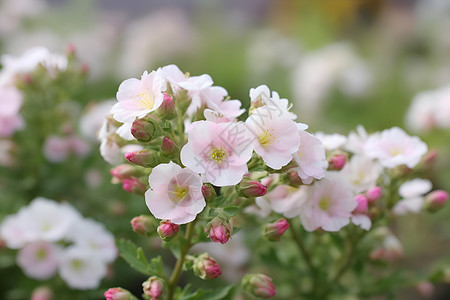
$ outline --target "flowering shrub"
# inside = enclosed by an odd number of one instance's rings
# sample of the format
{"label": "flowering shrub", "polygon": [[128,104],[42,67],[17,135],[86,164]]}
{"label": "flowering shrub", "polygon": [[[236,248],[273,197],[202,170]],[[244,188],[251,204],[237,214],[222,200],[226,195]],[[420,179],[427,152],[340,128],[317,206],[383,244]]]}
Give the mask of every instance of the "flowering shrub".
{"label": "flowering shrub", "polygon": [[[178,285],[183,270],[189,270],[202,279],[214,279],[222,274],[220,263],[205,253],[194,255],[190,250],[194,245],[209,240],[226,245],[238,228],[247,235],[253,235],[255,251],[261,254],[264,273],[276,272],[278,268],[291,270],[273,280],[265,274],[248,274],[243,277],[243,290],[257,297],[268,298],[276,294],[276,284],[289,285],[281,290],[281,297],[292,299],[302,295],[317,299],[325,299],[332,295],[356,294],[364,298],[390,291],[407,281],[395,273],[378,274],[376,270],[381,261],[395,261],[404,253],[400,242],[387,227],[399,215],[427,210],[435,212],[444,205],[448,197],[446,192],[439,190],[432,192],[432,183],[422,177],[432,164],[426,143],[397,127],[370,134],[361,126],[347,136],[310,133],[306,124],[296,122],[297,116],[290,111],[292,104],[264,85],[250,89],[250,107],[247,115],[238,100],[231,100],[225,88],[214,86],[210,75],[188,76],[173,64],[142,75],[141,79],[128,79],[121,84],[117,93],[117,102],[104,122],[100,151],[106,161],[117,165],[111,171],[115,183],[122,183],[124,189],[144,196],[150,214],[137,217],[132,220],[133,231],[150,236],[160,234],[164,248],[170,249],[177,259],[171,274],[166,273],[160,256],[147,260],[142,249],[125,240],[117,241],[121,254],[134,268],[150,277],[143,285],[145,297],[151,299],[224,299],[233,292],[233,284],[218,291],[192,290],[190,284],[181,289]],[[255,247],[265,241],[255,237],[252,228],[263,225],[262,235],[269,241],[278,241],[280,246]],[[105,292],[106,299],[115,299],[111,294],[124,293],[123,299],[135,297],[118,287]],[[298,252],[284,257],[283,244],[296,245]],[[357,285],[349,285],[342,279],[351,273]],[[433,277],[408,279],[409,284],[415,284]],[[301,285],[294,280],[301,274]],[[293,240],[290,244],[285,235]],[[161,220],[158,228],[156,220]]]}

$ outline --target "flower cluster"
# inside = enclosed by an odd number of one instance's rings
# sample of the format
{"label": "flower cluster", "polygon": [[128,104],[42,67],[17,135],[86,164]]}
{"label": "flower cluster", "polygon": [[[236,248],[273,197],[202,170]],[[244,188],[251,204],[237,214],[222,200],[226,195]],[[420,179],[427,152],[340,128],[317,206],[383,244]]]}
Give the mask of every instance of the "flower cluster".
{"label": "flower cluster", "polygon": [[46,280],[58,273],[68,286],[75,289],[92,289],[98,287],[102,278],[106,275],[107,265],[116,259],[117,253],[113,235],[105,229],[102,224],[90,219],[83,218],[80,213],[67,203],[59,203],[43,198],[36,198],[27,206],[22,208],[16,214],[7,216],[0,226],[0,235],[8,248],[20,250],[17,256],[17,263],[27,276],[39,280]]}

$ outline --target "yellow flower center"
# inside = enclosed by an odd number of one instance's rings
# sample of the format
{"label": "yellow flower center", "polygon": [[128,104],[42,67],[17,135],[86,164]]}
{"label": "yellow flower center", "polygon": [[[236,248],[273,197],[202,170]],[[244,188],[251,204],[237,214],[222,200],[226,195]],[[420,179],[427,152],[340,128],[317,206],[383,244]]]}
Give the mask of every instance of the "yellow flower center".
{"label": "yellow flower center", "polygon": [[188,188],[184,187],[180,185],[175,185],[175,186],[174,190],[170,191],[169,192],[169,196],[171,200],[175,203],[178,203],[185,199],[188,194]]}
{"label": "yellow flower center", "polygon": [[223,163],[228,156],[228,154],[224,147],[218,147],[212,146],[212,147],[209,153],[211,159],[217,163],[219,164]]}
{"label": "yellow flower center", "polygon": [[324,211],[327,211],[329,209],[331,202],[330,204],[330,200],[329,197],[325,196],[321,198],[319,202],[319,208]]}
{"label": "yellow flower center", "polygon": [[39,261],[45,260],[45,259],[47,255],[46,251],[44,250],[46,249],[39,249],[36,253],[36,259]]}
{"label": "yellow flower center", "polygon": [[271,132],[267,129],[260,135],[259,134],[258,140],[261,146],[264,147],[265,147],[274,143],[275,142],[275,138]]}
{"label": "yellow flower center", "polygon": [[402,149],[397,147],[394,147],[390,149],[389,152],[391,156],[395,156],[399,155],[403,153]]}
{"label": "yellow flower center", "polygon": [[78,270],[80,270],[83,266],[83,262],[81,260],[77,259],[76,259],[72,261],[71,264],[73,268],[73,269]]}
{"label": "yellow flower center", "polygon": [[297,150],[297,154],[298,158],[302,158],[304,156],[304,152],[303,152],[305,147],[304,146],[300,146],[298,152]]}
{"label": "yellow flower center", "polygon": [[139,107],[143,108],[144,109],[152,110],[154,106],[154,102],[155,102],[152,96],[149,92],[146,91],[136,96]]}

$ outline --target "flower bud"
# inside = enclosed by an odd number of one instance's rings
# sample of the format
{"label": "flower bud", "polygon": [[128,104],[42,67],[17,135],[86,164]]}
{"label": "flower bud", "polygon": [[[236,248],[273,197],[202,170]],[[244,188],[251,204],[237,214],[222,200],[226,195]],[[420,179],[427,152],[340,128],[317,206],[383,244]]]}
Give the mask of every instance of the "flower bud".
{"label": "flower bud", "polygon": [[161,118],[168,120],[174,119],[175,118],[177,113],[176,111],[176,107],[172,97],[170,97],[167,93],[163,93],[163,100],[160,106],[157,111],[157,112]]}
{"label": "flower bud", "polygon": [[423,281],[418,283],[417,282],[416,288],[421,295],[426,298],[430,298],[433,296],[435,289],[434,285],[431,282],[427,281]]}
{"label": "flower bud", "polygon": [[421,160],[423,164],[427,167],[429,167],[435,162],[438,157],[438,153],[435,149],[431,150],[423,156]]}
{"label": "flower bud", "polygon": [[52,300],[53,298],[53,293],[51,289],[47,287],[43,286],[39,287],[32,291],[31,300]]}
{"label": "flower bud", "polygon": [[276,290],[271,278],[263,274],[246,274],[242,280],[242,284],[245,290],[254,296],[262,298],[270,298],[276,295]]}
{"label": "flower bud", "polygon": [[443,208],[445,204],[448,200],[448,194],[446,191],[440,190],[435,190],[427,195],[425,198],[424,207],[430,212],[436,212]]}
{"label": "flower bud", "polygon": [[141,215],[136,217],[135,217],[131,220],[132,230],[137,233],[142,235],[146,235],[154,230],[153,222],[151,217],[147,215]]}
{"label": "flower bud", "polygon": [[166,137],[164,137],[161,144],[161,152],[166,155],[170,155],[174,153],[177,148],[176,144],[173,141]]}
{"label": "flower bud", "polygon": [[289,183],[291,186],[298,187],[303,184],[303,183],[297,171],[291,171],[288,173]]}
{"label": "flower bud", "polygon": [[368,190],[367,191],[365,194],[369,203],[371,203],[375,201],[381,197],[381,193],[382,193],[381,187],[376,186]]}
{"label": "flower bud", "polygon": [[370,253],[370,258],[373,260],[384,260],[392,262],[397,260],[403,256],[403,248],[400,242],[394,235],[390,234],[384,240],[381,245]]}
{"label": "flower bud", "polygon": [[210,202],[214,201],[217,197],[216,191],[212,185],[208,183],[207,183],[202,186],[202,194],[205,199],[206,202]]}
{"label": "flower bud", "polygon": [[329,167],[327,167],[331,170],[341,170],[345,165],[347,160],[347,156],[344,154],[334,154],[328,158]]}
{"label": "flower bud", "polygon": [[364,214],[368,212],[368,200],[365,195],[361,194],[357,194],[354,198],[357,203],[357,205],[353,212],[357,214]]}
{"label": "flower bud", "polygon": [[162,240],[168,241],[174,237],[175,237],[178,231],[180,226],[171,222],[168,220],[163,220],[164,221],[161,221],[159,227],[158,225],[157,231]]}
{"label": "flower bud", "polygon": [[138,194],[142,194],[143,195],[147,189],[148,188],[135,177],[131,177],[131,178],[122,180],[122,185],[124,190],[130,193]]}
{"label": "flower bud", "polygon": [[115,167],[110,170],[110,174],[115,178],[120,179],[118,180],[128,179],[132,177],[133,176],[137,176],[142,175],[142,172],[141,172],[135,167],[128,164],[122,164]]}
{"label": "flower bud", "polygon": [[202,279],[214,279],[219,277],[222,273],[220,267],[215,260],[210,257],[207,253],[203,253],[196,257],[193,264],[193,270],[196,276],[198,276]]}
{"label": "flower bud", "polygon": [[242,195],[249,198],[255,197],[259,197],[265,195],[267,191],[267,187],[265,186],[261,183],[255,180],[251,180],[250,178],[246,177],[245,176],[239,185],[239,188]]}
{"label": "flower bud", "polygon": [[149,150],[140,150],[142,151],[129,152],[125,153],[125,158],[132,163],[141,166],[149,168],[152,168],[156,166],[159,162],[157,153],[153,151]]}
{"label": "flower bud", "polygon": [[281,236],[283,235],[285,231],[289,228],[289,224],[286,219],[282,218],[281,218],[276,221],[272,223],[266,224],[264,228],[264,237],[271,241],[280,241]]}
{"label": "flower bud", "polygon": [[144,119],[136,119],[133,123],[131,129],[131,133],[138,141],[143,142],[147,142],[151,141],[155,134],[156,129],[154,123],[148,121]]}
{"label": "flower bud", "polygon": [[233,229],[231,224],[226,220],[220,217],[216,217],[206,226],[205,231],[209,233],[209,236],[212,241],[218,243],[224,244],[228,241],[231,236],[232,230]]}
{"label": "flower bud", "polygon": [[106,300],[136,300],[136,297],[135,297],[128,291],[122,288],[109,288],[104,294]]}
{"label": "flower bud", "polygon": [[146,281],[142,283],[143,289],[144,294],[148,296],[151,300],[156,300],[160,299],[160,298],[163,293],[164,285],[162,280],[155,276],[152,276]]}

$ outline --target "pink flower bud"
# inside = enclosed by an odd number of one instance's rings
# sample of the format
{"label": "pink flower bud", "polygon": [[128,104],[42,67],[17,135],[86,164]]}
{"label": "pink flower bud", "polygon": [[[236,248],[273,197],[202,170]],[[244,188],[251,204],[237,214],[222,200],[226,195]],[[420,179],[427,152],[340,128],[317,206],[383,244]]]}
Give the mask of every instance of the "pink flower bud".
{"label": "pink flower bud", "polygon": [[445,204],[448,200],[448,194],[446,191],[440,190],[435,190],[427,195],[425,198],[425,202],[424,205],[426,209],[430,212],[436,212],[443,208]]}
{"label": "pink flower bud", "polygon": [[136,119],[133,123],[131,129],[131,133],[138,141],[143,142],[147,142],[151,141],[155,134],[155,126],[153,122],[142,119]]}
{"label": "pink flower bud", "polygon": [[162,280],[157,277],[153,276],[146,281],[142,283],[143,289],[144,294],[148,296],[151,300],[158,300],[162,296],[164,287],[163,282]]}
{"label": "pink flower bud", "polygon": [[53,293],[51,289],[47,287],[43,286],[37,288],[32,292],[31,299],[32,300],[52,300],[53,298]]}
{"label": "pink flower bud", "polygon": [[153,222],[151,217],[146,215],[139,215],[141,216],[134,217],[130,222],[132,226],[133,231],[139,234],[144,235],[148,234],[154,230]]}
{"label": "pink flower bud", "polygon": [[332,170],[341,170],[345,165],[347,160],[347,156],[344,154],[335,154],[328,158],[329,165],[329,169]]}
{"label": "pink flower bud", "polygon": [[214,279],[219,277],[222,273],[220,267],[215,260],[210,257],[207,253],[203,253],[196,257],[193,264],[193,270],[196,276],[198,276],[202,279]]}
{"label": "pink flower bud", "polygon": [[207,225],[206,230],[209,234],[210,239],[214,242],[224,244],[228,241],[231,236],[232,231],[232,227],[230,223],[226,220],[224,220],[220,217],[216,217]]}
{"label": "pink flower bud", "polygon": [[359,194],[355,196],[355,201],[357,202],[357,206],[354,210],[353,212],[356,213],[364,214],[368,212],[368,199],[363,194]]}
{"label": "pink flower bud", "polygon": [[239,186],[242,195],[249,198],[255,197],[259,197],[265,195],[267,191],[267,187],[263,185],[263,184],[255,180],[251,180],[250,178],[246,177],[244,177]]}
{"label": "pink flower bud", "polygon": [[271,278],[263,274],[248,274],[243,277],[242,284],[245,290],[254,296],[262,298],[270,298],[276,295],[276,290]]}
{"label": "pink flower bud", "polygon": [[154,151],[148,150],[140,150],[142,151],[128,152],[125,154],[125,158],[132,163],[141,166],[149,168],[152,168],[156,166],[159,162],[157,156],[157,155]]}
{"label": "pink flower bud", "polygon": [[131,178],[122,180],[123,189],[128,192],[131,193],[137,194],[141,194],[143,195],[147,189],[147,187],[136,178],[135,177],[131,177]]}
{"label": "pink flower bud", "polygon": [[159,226],[157,229],[158,234],[160,235],[161,239],[168,241],[169,240],[175,236],[179,230],[180,225],[172,223],[168,220],[163,220],[165,221],[161,221]]}
{"label": "pink flower bud", "polygon": [[211,184],[207,183],[202,186],[202,194],[205,200],[206,201],[208,202],[213,201],[218,197],[214,188]]}
{"label": "pink flower bud", "polygon": [[70,44],[67,44],[66,49],[66,54],[69,56],[73,56],[75,53],[76,48],[72,43],[68,43]]}
{"label": "pink flower bud", "polygon": [[279,241],[281,237],[284,233],[289,227],[289,224],[286,219],[282,218],[272,223],[267,224],[264,228],[264,236],[271,241]]}
{"label": "pink flower bud", "polygon": [[436,160],[438,157],[438,152],[435,150],[431,150],[423,156],[422,159],[423,164],[428,167],[432,165]]}
{"label": "pink flower bud", "polygon": [[143,172],[142,172],[137,168],[128,164],[122,164],[117,166],[110,170],[110,174],[121,181],[124,179],[129,179],[134,176],[135,177],[137,177],[143,175]]}
{"label": "pink flower bud", "polygon": [[170,155],[174,153],[177,147],[175,143],[173,141],[166,137],[164,137],[161,146],[161,152],[166,155]]}
{"label": "pink flower bud", "polygon": [[371,203],[375,201],[381,197],[381,193],[382,193],[381,187],[375,186],[377,187],[370,188],[372,189],[367,190],[366,194],[365,194],[369,203]]}
{"label": "pink flower bud", "polygon": [[303,183],[300,177],[296,171],[292,171],[288,173],[289,177],[289,184],[292,186],[297,187],[303,184]]}
{"label": "pink flower bud", "polygon": [[106,300],[132,300],[136,299],[130,292],[122,288],[109,288],[104,294]]}
{"label": "pink flower bud", "polygon": [[163,119],[170,120],[176,117],[177,112],[176,111],[176,107],[172,97],[170,97],[167,93],[163,93],[163,101],[157,111],[157,112]]}

